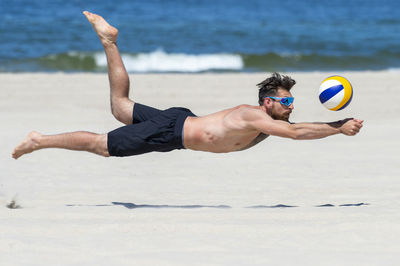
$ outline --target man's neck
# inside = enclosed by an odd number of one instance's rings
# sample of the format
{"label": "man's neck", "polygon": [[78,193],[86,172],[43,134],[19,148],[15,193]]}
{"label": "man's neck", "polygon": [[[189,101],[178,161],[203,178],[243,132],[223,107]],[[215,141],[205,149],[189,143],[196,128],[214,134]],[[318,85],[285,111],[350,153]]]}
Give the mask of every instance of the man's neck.
{"label": "man's neck", "polygon": [[267,114],[274,119],[270,111],[268,110],[267,109],[265,106],[258,106],[258,110],[259,109]]}

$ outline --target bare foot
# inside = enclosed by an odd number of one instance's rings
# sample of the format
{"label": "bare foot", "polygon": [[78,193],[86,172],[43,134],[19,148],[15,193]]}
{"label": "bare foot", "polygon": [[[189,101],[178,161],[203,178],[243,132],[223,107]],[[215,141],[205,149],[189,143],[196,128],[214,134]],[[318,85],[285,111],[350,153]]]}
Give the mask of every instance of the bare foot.
{"label": "bare foot", "polygon": [[33,131],[17,146],[12,154],[13,159],[17,159],[21,156],[25,154],[30,153],[35,150],[38,149],[39,145],[39,139],[42,135],[40,133]]}
{"label": "bare foot", "polygon": [[114,27],[108,24],[106,20],[102,17],[96,14],[88,12],[89,11],[84,11],[83,13],[91,24],[99,37],[103,45],[113,44],[114,43],[115,45],[118,35],[118,30]]}

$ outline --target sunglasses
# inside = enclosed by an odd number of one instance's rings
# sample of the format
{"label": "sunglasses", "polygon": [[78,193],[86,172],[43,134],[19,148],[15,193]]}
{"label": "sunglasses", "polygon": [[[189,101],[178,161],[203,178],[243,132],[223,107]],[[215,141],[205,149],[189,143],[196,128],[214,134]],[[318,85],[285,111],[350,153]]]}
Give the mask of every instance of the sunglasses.
{"label": "sunglasses", "polygon": [[264,96],[264,100],[266,98],[274,99],[275,100],[279,100],[281,104],[289,107],[294,101],[294,97],[278,97],[266,96],[265,98]]}

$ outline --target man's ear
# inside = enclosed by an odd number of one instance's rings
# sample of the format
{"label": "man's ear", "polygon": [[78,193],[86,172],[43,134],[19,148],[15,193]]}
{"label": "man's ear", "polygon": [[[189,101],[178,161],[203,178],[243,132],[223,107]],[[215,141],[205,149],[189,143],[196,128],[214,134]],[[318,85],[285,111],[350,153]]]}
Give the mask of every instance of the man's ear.
{"label": "man's ear", "polygon": [[264,101],[264,105],[263,103],[264,106],[269,107],[271,105],[272,101],[272,99],[270,98],[265,98]]}

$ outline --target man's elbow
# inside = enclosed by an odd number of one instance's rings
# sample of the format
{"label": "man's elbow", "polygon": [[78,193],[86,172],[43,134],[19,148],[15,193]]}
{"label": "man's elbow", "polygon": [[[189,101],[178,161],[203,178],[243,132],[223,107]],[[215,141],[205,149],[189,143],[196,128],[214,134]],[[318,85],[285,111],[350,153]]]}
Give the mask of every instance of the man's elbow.
{"label": "man's elbow", "polygon": [[289,138],[295,140],[300,140],[301,138],[301,134],[300,136],[299,132],[294,131],[293,133],[292,131],[289,135]]}
{"label": "man's elbow", "polygon": [[300,129],[296,128],[292,128],[286,133],[288,134],[288,138],[295,140],[299,140],[304,139],[304,135],[302,131]]}
{"label": "man's elbow", "polygon": [[297,131],[293,130],[293,131],[291,130],[289,131],[283,132],[279,134],[280,133],[276,134],[270,133],[271,135],[275,135],[281,137],[290,139],[297,140],[301,139],[301,135]]}
{"label": "man's elbow", "polygon": [[304,131],[299,127],[295,124],[291,124],[289,127],[288,134],[288,138],[295,140],[300,140],[304,139]]}
{"label": "man's elbow", "polygon": [[301,132],[298,130],[294,128],[290,128],[283,130],[279,132],[269,132],[265,134],[268,134],[273,135],[281,137],[290,139],[297,140],[301,139]]}

